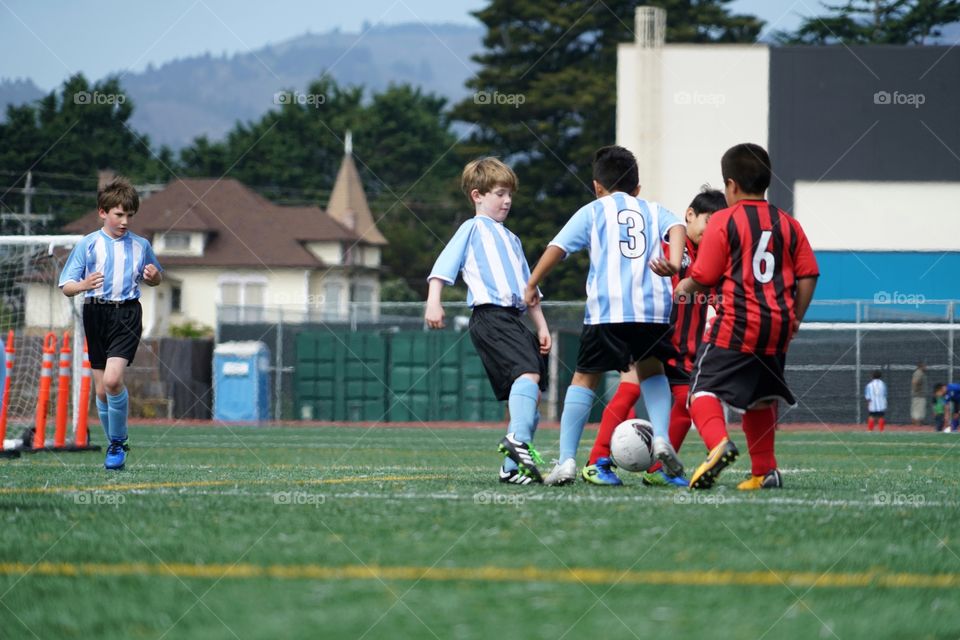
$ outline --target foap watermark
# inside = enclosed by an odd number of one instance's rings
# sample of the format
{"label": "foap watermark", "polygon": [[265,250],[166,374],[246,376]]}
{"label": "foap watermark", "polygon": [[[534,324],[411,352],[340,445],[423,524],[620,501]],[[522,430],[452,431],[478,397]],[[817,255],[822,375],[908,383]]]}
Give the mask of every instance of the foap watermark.
{"label": "foap watermark", "polygon": [[726,100],[725,94],[715,93],[701,93],[697,91],[690,92],[688,91],[681,91],[674,94],[674,103],[680,105],[710,106],[717,108],[725,104]]}
{"label": "foap watermark", "polygon": [[708,305],[718,307],[722,304],[722,294],[711,291],[709,292],[700,292],[678,293],[675,299],[676,304],[695,304]]}
{"label": "foap watermark", "polygon": [[911,106],[917,109],[926,102],[925,94],[919,93],[902,93],[898,91],[889,92],[883,90],[873,93],[873,102],[877,105],[904,105]]}
{"label": "foap watermark", "polygon": [[273,103],[276,105],[289,105],[310,106],[318,108],[325,103],[326,99],[324,94],[303,93],[298,91],[279,91],[273,95]]}
{"label": "foap watermark", "polygon": [[479,91],[474,94],[474,100],[475,104],[484,105],[506,105],[518,108],[526,102],[526,98],[524,94],[520,93],[513,94],[509,93]]}
{"label": "foap watermark", "polygon": [[678,505],[701,505],[719,507],[727,502],[727,498],[722,494],[712,492],[690,491],[680,491],[675,494],[673,502]]}
{"label": "foap watermark", "polygon": [[918,307],[926,302],[926,298],[923,294],[907,293],[896,291],[891,292],[885,291],[879,291],[874,294],[873,303],[880,305],[910,305]]}
{"label": "foap watermark", "polygon": [[82,492],[74,494],[73,498],[75,504],[89,506],[109,506],[118,507],[126,503],[126,495],[118,493]]}
{"label": "foap watermark", "polygon": [[294,491],[290,492],[280,492],[272,494],[273,503],[277,505],[310,506],[318,507],[326,502],[326,496],[322,494],[315,494],[299,491]]}
{"label": "foap watermark", "polygon": [[523,505],[525,501],[525,497],[518,495],[502,494],[490,491],[482,491],[473,495],[473,502],[478,505],[505,505],[519,507]]}
{"label": "foap watermark", "polygon": [[874,495],[873,499],[874,505],[891,506],[922,506],[925,502],[925,496],[921,494],[907,494],[880,492]]}
{"label": "foap watermark", "polygon": [[117,94],[102,93],[97,91],[92,92],[81,91],[73,94],[73,103],[79,105],[123,105],[126,101],[126,95],[121,93]]}

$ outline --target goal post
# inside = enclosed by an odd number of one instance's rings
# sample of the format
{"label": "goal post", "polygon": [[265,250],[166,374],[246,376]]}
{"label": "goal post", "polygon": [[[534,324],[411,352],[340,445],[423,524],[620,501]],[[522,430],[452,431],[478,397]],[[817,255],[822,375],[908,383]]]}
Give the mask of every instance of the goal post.
{"label": "goal post", "polygon": [[14,366],[4,372],[12,375],[6,410],[6,447],[17,446],[24,433],[35,425],[44,355],[44,337],[51,332],[56,335],[56,352],[54,356],[50,397],[47,406],[47,433],[53,437],[57,405],[57,372],[63,337],[69,331],[72,355],[68,405],[70,418],[68,429],[75,437],[78,414],[79,394],[82,373],[84,337],[79,297],[67,298],[58,287],[60,273],[71,249],[82,239],[83,235],[0,235],[0,335],[5,346],[10,329],[14,336]]}

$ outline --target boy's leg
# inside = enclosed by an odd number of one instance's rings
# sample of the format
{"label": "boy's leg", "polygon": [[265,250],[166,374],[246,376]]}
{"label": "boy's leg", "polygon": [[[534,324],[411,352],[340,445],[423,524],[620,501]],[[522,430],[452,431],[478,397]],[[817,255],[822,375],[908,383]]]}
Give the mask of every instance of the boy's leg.
{"label": "boy's leg", "polygon": [[641,381],[641,388],[644,401],[654,432],[652,450],[655,459],[663,463],[666,473],[673,477],[683,476],[683,466],[669,440],[669,432],[670,416],[673,400],[669,384],[664,372],[662,363],[657,358],[646,358],[636,364],[637,374]]}
{"label": "boy's leg", "polygon": [[868,431],[873,431],[874,425],[874,418],[870,415],[868,415],[867,426]]}
{"label": "boy's leg", "polygon": [[878,419],[878,429],[881,433],[882,432],[884,431],[885,421],[885,417],[882,413]]}
{"label": "boy's leg", "polygon": [[683,384],[676,384],[671,387],[671,391],[673,396],[673,405],[671,410],[669,432],[670,442],[678,453],[692,425],[692,420],[687,405],[689,385]]}
{"label": "boy's leg", "polygon": [[614,430],[621,423],[629,419],[629,414],[640,397],[641,393],[641,387],[634,371],[621,374],[620,383],[615,394],[604,409],[598,433],[588,461],[588,465],[595,464],[599,458],[610,456],[610,444]]}
{"label": "boy's leg", "polygon": [[123,442],[127,440],[128,394],[123,382],[123,374],[128,362],[127,358],[115,357],[108,357],[103,376],[103,382],[106,393],[109,417],[110,440]]}
{"label": "boy's leg", "polygon": [[561,465],[569,459],[575,459],[577,449],[595,397],[594,391],[599,381],[601,373],[586,373],[578,371],[574,374],[573,380],[568,388],[563,407],[560,424],[560,449],[559,460]]}
{"label": "boy's leg", "polygon": [[[508,403],[510,414],[510,421],[507,431],[513,434],[516,440],[529,445],[532,441],[538,418],[537,408],[539,400],[539,375],[529,373],[522,375],[516,379],[511,387]],[[504,460],[503,470],[509,472],[518,468],[517,463],[509,457]]]}
{"label": "boy's leg", "polygon": [[109,420],[108,406],[106,394],[103,388],[103,381],[104,369],[92,369],[92,374],[94,382],[96,403],[97,410],[100,422],[104,431],[107,445],[110,441]]}
{"label": "boy's leg", "polygon": [[751,475],[756,476],[764,476],[777,467],[775,453],[776,408],[772,405],[751,409],[744,413],[742,425],[751,459]]}

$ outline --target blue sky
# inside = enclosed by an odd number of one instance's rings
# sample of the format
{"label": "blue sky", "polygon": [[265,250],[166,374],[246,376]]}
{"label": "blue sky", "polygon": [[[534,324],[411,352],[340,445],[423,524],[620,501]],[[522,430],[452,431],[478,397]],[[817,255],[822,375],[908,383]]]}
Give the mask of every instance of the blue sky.
{"label": "blue sky", "polygon": [[[41,89],[50,90],[70,74],[81,70],[91,79],[99,79],[111,72],[142,71],[149,64],[159,65],[171,60],[209,52],[215,55],[243,52],[310,32],[319,33],[335,28],[346,31],[358,32],[364,23],[445,22],[464,24],[479,24],[469,13],[487,4],[485,0],[283,0],[270,2],[247,0],[0,0],[0,78],[31,78]],[[737,0],[730,5],[735,12],[756,14],[778,30],[794,28],[803,16],[820,12],[817,0]]]}

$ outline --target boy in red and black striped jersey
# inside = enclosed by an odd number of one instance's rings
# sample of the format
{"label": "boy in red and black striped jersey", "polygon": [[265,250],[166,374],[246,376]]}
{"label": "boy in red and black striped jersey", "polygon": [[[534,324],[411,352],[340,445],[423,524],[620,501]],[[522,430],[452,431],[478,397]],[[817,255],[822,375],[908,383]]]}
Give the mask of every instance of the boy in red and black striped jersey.
{"label": "boy in red and black striped jersey", "polygon": [[[675,356],[663,362],[673,398],[669,427],[669,440],[674,449],[679,451],[692,423],[686,406],[688,384],[694,355],[703,335],[707,316],[706,296],[698,295],[673,305],[670,322],[672,328],[670,339]],[[618,484],[601,480],[611,474],[610,444],[614,430],[621,422],[635,417],[634,408],[641,395],[639,379],[634,371],[621,373],[619,386],[603,412],[599,429],[588,462],[582,473],[585,480],[594,484]],[[711,216],[716,211],[727,207],[723,192],[705,187],[695,197],[685,212],[687,237],[680,271],[671,278],[674,288],[685,277],[697,256],[697,246]],[[659,461],[643,477],[644,484],[660,486],[673,485],[687,487],[687,481],[681,476],[673,477],[663,472]],[[664,243],[665,252],[668,245]]]}
{"label": "boy in red and black striped jersey", "polygon": [[798,221],[763,199],[772,175],[769,156],[763,148],[754,144],[738,144],[727,151],[720,162],[728,208],[713,214],[699,248],[701,254],[688,275],[676,288],[676,296],[701,294],[714,287],[719,303],[716,318],[697,352],[689,390],[690,413],[710,453],[690,479],[691,489],[711,488],[720,472],[737,458],[738,450],[728,437],[721,401],[743,415],[743,429],[752,461],[751,477],[737,487],[746,490],[783,486],[774,453],[777,399],[793,406],[796,402],[784,379],[785,355],[813,296],[819,272],[814,254]]}

